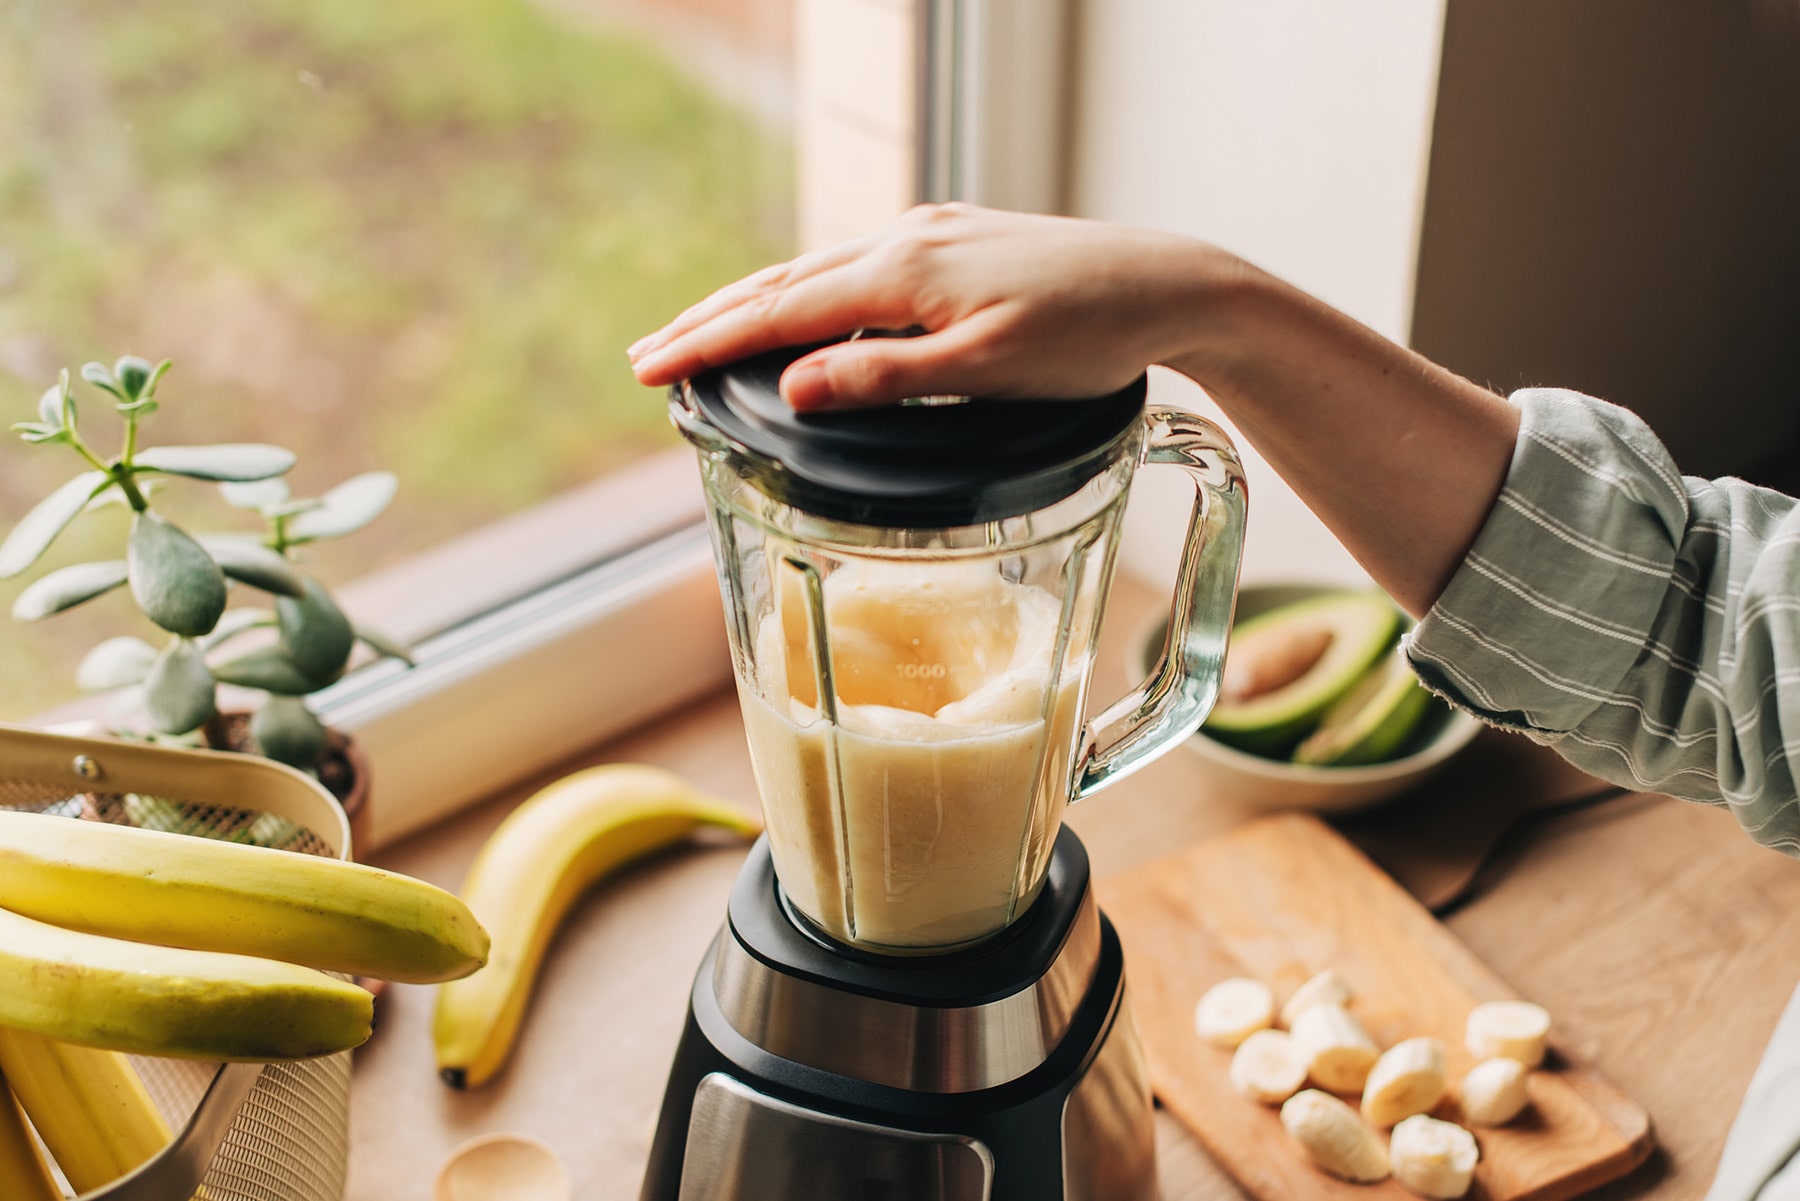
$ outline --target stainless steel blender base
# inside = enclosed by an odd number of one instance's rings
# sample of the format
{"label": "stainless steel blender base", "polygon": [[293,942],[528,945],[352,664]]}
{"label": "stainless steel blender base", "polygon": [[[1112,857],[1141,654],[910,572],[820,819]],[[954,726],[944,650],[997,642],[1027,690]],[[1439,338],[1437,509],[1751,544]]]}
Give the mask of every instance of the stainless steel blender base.
{"label": "stainless steel blender base", "polygon": [[[991,1201],[995,1178],[995,1154],[984,1142],[965,1135],[911,1131],[856,1121],[810,1109],[764,1094],[721,1071],[704,1076],[695,1093],[678,1201],[792,1201],[807,1199]],[[1061,1128],[1062,1198],[1066,1201],[1153,1201],[1157,1196],[1148,1091],[1134,1023],[1127,1006],[1119,1016],[1099,1055],[1063,1103]],[[805,1184],[795,1182],[795,1165],[805,1165]]]}
{"label": "stainless steel blender base", "polygon": [[946,1201],[988,1201],[993,1179],[993,1155],[983,1143],[965,1136],[911,1132],[854,1121],[785,1102],[755,1090],[721,1071],[703,1077],[695,1096],[679,1197],[684,1201],[731,1199],[738,1201],[789,1201],[793,1196],[792,1165],[805,1162],[809,1186],[836,1196],[869,1196],[870,1181],[878,1181],[881,1193],[895,1198],[936,1197]]}
{"label": "stainless steel blender base", "polygon": [[643,1201],[1151,1201],[1156,1197],[1151,1099],[1140,1045],[1126,996],[1120,943],[1090,896],[1085,852],[1071,833],[1062,832],[1043,896],[1003,945],[931,961],[867,959],[828,950],[797,932],[776,901],[766,847],[754,850],[731,900],[730,919],[699,968],[643,1191]]}

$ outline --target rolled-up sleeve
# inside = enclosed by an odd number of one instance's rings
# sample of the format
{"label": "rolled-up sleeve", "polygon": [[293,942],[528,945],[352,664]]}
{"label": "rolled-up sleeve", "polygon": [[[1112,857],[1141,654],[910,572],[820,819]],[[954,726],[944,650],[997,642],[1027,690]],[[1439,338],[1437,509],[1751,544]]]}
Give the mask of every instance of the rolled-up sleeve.
{"label": "rolled-up sleeve", "polygon": [[1534,388],[1514,395],[1522,425],[1509,473],[1492,513],[1446,590],[1408,639],[1408,659],[1428,687],[1483,718],[1553,747],[1584,770],[1632,788],[1727,806],[1758,842],[1800,856],[1795,760],[1800,757],[1800,515],[1792,498],[1736,480],[1683,477],[1649,429],[1628,411],[1570,391]]}

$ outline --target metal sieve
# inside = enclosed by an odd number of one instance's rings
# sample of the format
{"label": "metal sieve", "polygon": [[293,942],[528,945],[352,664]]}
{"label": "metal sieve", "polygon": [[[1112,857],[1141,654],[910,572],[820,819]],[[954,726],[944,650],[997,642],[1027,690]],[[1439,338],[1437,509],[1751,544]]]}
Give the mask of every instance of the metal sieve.
{"label": "metal sieve", "polygon": [[[349,1052],[320,1059],[269,1064],[212,1064],[134,1056],[131,1060],[175,1135],[169,1146],[124,1178],[82,1195],[81,1201],[184,1201],[202,1193],[210,1201],[342,1201],[348,1164]],[[55,734],[0,724],[0,807],[146,827],[194,836],[256,843],[302,853],[348,858],[349,829],[341,808],[316,780],[260,757]]]}

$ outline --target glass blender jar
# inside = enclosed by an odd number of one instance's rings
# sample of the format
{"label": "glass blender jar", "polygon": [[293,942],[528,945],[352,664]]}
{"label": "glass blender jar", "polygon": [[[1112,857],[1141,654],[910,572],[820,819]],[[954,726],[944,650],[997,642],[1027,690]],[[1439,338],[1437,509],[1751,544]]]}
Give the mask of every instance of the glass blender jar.
{"label": "glass blender jar", "polygon": [[[1245,480],[1231,443],[1213,424],[1183,410],[1145,405],[1144,378],[1105,398],[1014,401],[935,397],[859,412],[796,414],[778,397],[777,379],[806,347],[772,353],[690,380],[672,392],[671,416],[699,453],[737,683],[781,897],[814,936],[878,956],[936,954],[988,940],[1027,912],[1043,885],[1064,810],[1192,735],[1213,705],[1232,611],[1245,521]],[[1140,463],[1179,465],[1198,485],[1172,603],[1169,642],[1148,680],[1087,723],[1081,720],[1129,487]]]}

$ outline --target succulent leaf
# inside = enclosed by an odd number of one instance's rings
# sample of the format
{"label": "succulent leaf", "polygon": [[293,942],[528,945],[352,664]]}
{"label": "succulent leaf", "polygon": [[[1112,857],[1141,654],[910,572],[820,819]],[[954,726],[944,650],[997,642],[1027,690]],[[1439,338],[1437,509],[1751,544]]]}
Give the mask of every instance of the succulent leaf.
{"label": "succulent leaf", "polygon": [[91,470],[68,481],[30,511],[0,545],[0,579],[7,579],[20,573],[37,560],[67,525],[111,479],[105,472]]}
{"label": "succulent leaf", "polygon": [[273,696],[251,718],[251,734],[265,756],[297,768],[308,768],[314,765],[324,753],[329,743],[329,735],[326,728],[298,697]]}
{"label": "succulent leaf", "polygon": [[204,648],[210,652],[235,637],[252,629],[272,627],[276,624],[275,614],[270,610],[251,607],[240,607],[227,610],[210,633],[199,640]]}
{"label": "succulent leaf", "polygon": [[159,653],[149,644],[135,637],[120,636],[105,640],[91,649],[77,668],[76,679],[78,686],[85,691],[104,691],[136,684],[143,682],[156,662]]}
{"label": "succulent leaf", "polygon": [[142,395],[146,398],[153,396],[156,388],[163,376],[172,365],[172,360],[164,359],[154,367],[150,375],[148,382],[143,391]]}
{"label": "succulent leaf", "polygon": [[302,671],[313,677],[329,681],[341,673],[355,644],[355,633],[349,621],[323,587],[315,579],[305,578],[306,595],[300,599],[277,597],[276,610],[283,647]]}
{"label": "succulent leaf", "polygon": [[116,560],[76,564],[47,574],[28,587],[16,599],[11,614],[18,621],[35,621],[72,608],[123,585],[128,574],[126,561]]}
{"label": "succulent leaf", "polygon": [[66,432],[59,427],[29,422],[19,422],[11,427],[12,431],[19,434],[24,441],[31,444],[40,444],[64,440],[67,436]]}
{"label": "succulent leaf", "polygon": [[305,577],[279,554],[258,542],[239,537],[219,536],[201,536],[199,542],[218,565],[225,576],[278,595],[300,598],[306,594]]}
{"label": "succulent leaf", "polygon": [[279,695],[303,696],[320,688],[331,681],[310,676],[299,667],[282,647],[260,647],[212,669],[214,677],[221,682],[258,689]]}
{"label": "succulent leaf", "polygon": [[320,507],[293,519],[287,527],[288,542],[298,544],[324,538],[334,538],[346,535],[370,523],[389,506],[397,489],[397,478],[390,472],[369,472],[347,480],[328,491],[320,499]]}
{"label": "succulent leaf", "polygon": [[210,481],[253,482],[281,475],[294,466],[295,456],[285,449],[265,444],[246,443],[202,446],[159,446],[139,451],[133,461],[135,467]]}
{"label": "succulent leaf", "polygon": [[113,374],[123,392],[132,399],[136,400],[143,396],[151,376],[152,366],[148,361],[140,357],[127,355],[120,358],[114,363]]}
{"label": "succulent leaf", "polygon": [[261,511],[270,506],[279,504],[288,499],[290,492],[287,482],[277,476],[263,480],[242,483],[226,481],[219,484],[219,490],[224,500],[235,507],[255,511]]}
{"label": "succulent leaf", "polygon": [[80,373],[84,380],[124,401],[128,399],[104,364],[97,362],[89,362],[82,367]]}
{"label": "succulent leaf", "polygon": [[59,383],[50,387],[41,395],[38,408],[39,419],[44,425],[60,428],[63,423],[64,401],[68,391],[68,376],[65,369]]}
{"label": "succulent leaf", "polygon": [[200,647],[190,639],[178,638],[158,656],[144,681],[144,696],[146,713],[155,728],[166,734],[184,734],[196,729],[212,717],[215,711],[214,678],[207,665]]}
{"label": "succulent leaf", "polygon": [[225,576],[206,550],[186,532],[150,512],[136,513],[128,543],[129,583],[141,609],[156,625],[189,639],[211,632],[226,606]]}

